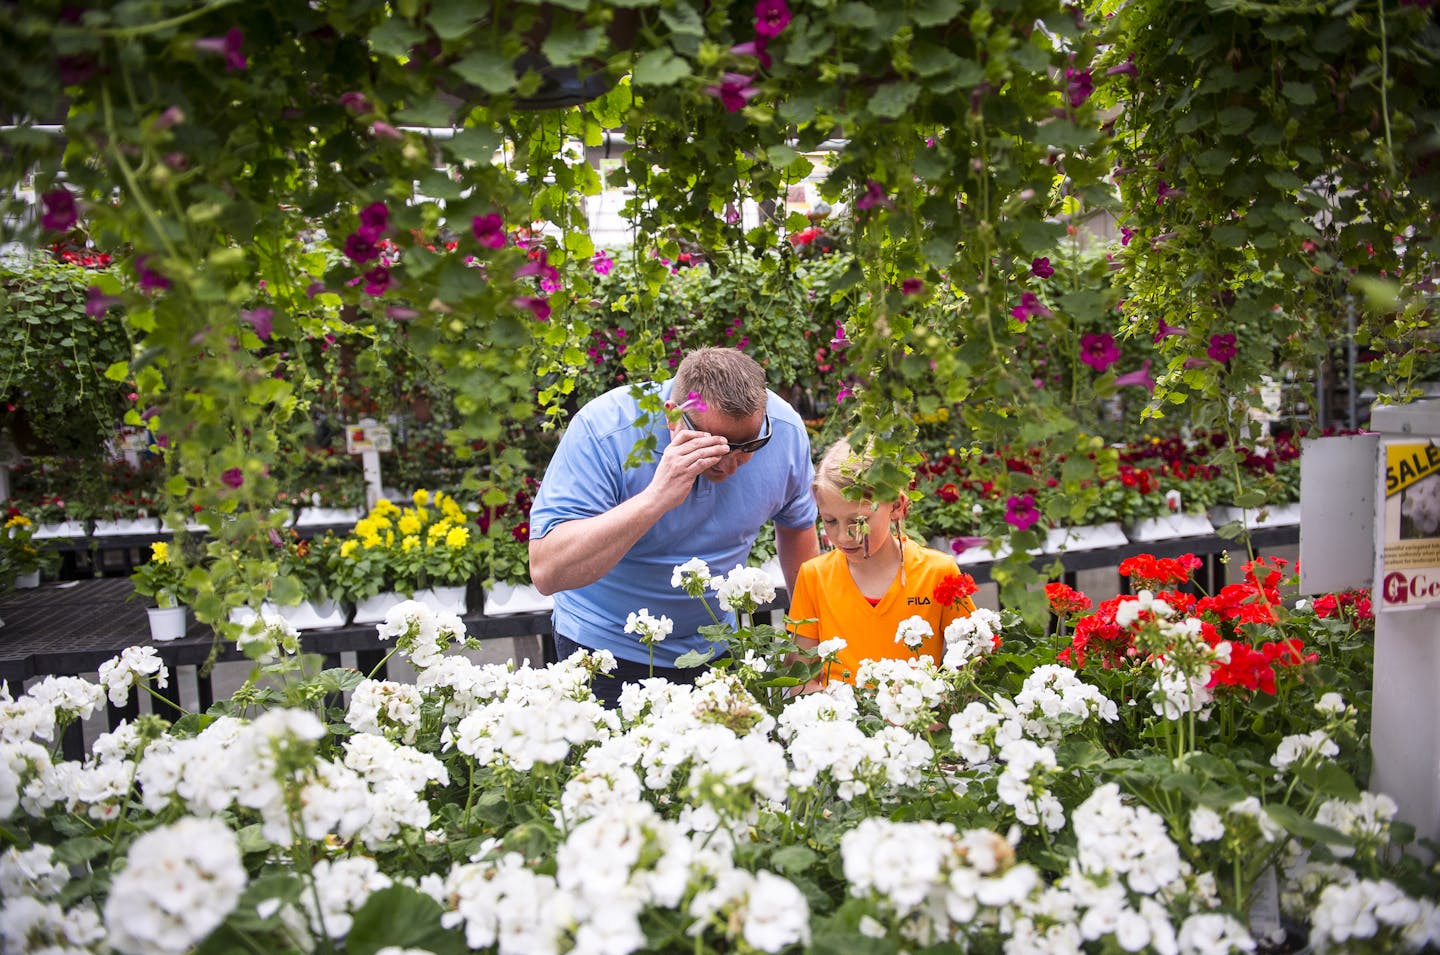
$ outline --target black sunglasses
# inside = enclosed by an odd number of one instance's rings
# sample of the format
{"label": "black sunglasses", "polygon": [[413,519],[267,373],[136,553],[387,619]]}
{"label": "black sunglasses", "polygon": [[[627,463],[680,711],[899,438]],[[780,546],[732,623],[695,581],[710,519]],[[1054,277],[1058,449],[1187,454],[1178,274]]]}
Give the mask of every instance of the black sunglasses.
{"label": "black sunglasses", "polygon": [[[761,435],[751,440],[738,443],[727,441],[728,449],[727,453],[753,453],[764,447],[771,438],[771,423],[767,412],[764,416]],[[682,421],[689,430],[702,431],[688,417],[687,413],[681,412]]]}

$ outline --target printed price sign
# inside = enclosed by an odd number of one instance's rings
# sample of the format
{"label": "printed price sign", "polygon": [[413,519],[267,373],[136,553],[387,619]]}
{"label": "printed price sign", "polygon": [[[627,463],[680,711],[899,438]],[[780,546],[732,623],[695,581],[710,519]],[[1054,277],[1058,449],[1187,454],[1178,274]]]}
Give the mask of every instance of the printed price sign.
{"label": "printed price sign", "polygon": [[1440,604],[1440,446],[1436,442],[1394,441],[1385,446],[1383,557],[1381,565],[1381,609],[1395,609]]}
{"label": "printed price sign", "polygon": [[358,454],[369,452],[388,452],[392,450],[391,434],[389,428],[381,425],[352,425],[346,427],[346,441],[347,453]]}

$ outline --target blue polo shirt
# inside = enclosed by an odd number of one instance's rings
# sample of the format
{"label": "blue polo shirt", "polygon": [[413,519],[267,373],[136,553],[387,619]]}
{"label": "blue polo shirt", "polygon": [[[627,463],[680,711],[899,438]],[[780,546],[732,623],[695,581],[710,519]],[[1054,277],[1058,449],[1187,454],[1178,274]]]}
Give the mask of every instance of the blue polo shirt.
{"label": "blue polo shirt", "polygon": [[[711,646],[698,632],[699,627],[715,623],[703,602],[670,585],[674,567],[696,556],[707,562],[712,574],[723,575],[746,561],[760,528],[769,520],[788,528],[813,527],[818,513],[812,492],[813,471],[808,434],[800,416],[779,396],[768,392],[767,406],[773,438],[722,483],[699,477],[686,501],[662,516],[606,576],[587,586],[554,594],[554,631],[586,647],[610,650],[617,658],[645,663],[649,650],[624,628],[628,615],[644,608],[654,617],[667,616],[675,623],[672,634],[654,647],[654,665],[672,667],[679,654]],[[543,537],[562,522],[603,514],[648,487],[671,438],[662,413],[642,427],[636,424],[642,413],[627,385],[588,402],[569,422],[533,503],[530,519],[532,537]],[[654,459],[631,469],[625,465],[637,442],[649,435],[655,441]],[[712,591],[704,600],[719,619],[733,624],[735,616],[721,611]],[[667,401],[672,381],[645,386]]]}

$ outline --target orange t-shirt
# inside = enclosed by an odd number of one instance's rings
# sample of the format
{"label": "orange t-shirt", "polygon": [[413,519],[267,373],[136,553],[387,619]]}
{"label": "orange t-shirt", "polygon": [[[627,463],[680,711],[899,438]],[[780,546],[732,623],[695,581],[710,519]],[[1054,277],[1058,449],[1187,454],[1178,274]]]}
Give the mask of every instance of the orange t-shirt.
{"label": "orange t-shirt", "polygon": [[[800,568],[789,610],[789,618],[815,621],[790,625],[795,634],[820,642],[839,636],[848,641],[837,657],[840,666],[831,668],[831,672],[851,683],[862,659],[905,659],[915,655],[928,655],[938,664],[943,656],[945,627],[956,618],[968,616],[975,606],[968,596],[947,607],[934,600],[935,587],[947,577],[959,573],[956,561],[950,556],[907,539],[904,548],[904,586],[899,571],[878,604],[872,606],[853,581],[845,555],[836,549],[806,561]],[[929,623],[934,632],[916,652],[894,638],[901,622],[918,615]]]}

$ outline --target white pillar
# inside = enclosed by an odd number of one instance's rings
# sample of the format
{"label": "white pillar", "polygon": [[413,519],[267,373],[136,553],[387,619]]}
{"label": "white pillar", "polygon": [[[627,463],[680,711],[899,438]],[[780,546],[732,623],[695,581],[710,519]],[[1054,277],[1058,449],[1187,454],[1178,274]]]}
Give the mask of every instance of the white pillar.
{"label": "white pillar", "polygon": [[[1386,474],[1392,446],[1425,452],[1431,442],[1440,442],[1440,401],[1430,400],[1407,405],[1375,407],[1370,426],[1380,432],[1375,532],[1376,558],[1374,603],[1377,609],[1372,727],[1374,766],[1370,789],[1391,795],[1399,806],[1399,818],[1415,826],[1418,838],[1440,839],[1440,598],[1440,588],[1430,589],[1440,578],[1440,531],[1428,536],[1412,527],[1405,540],[1401,540],[1398,519],[1401,497],[1393,491],[1387,495]],[[1428,465],[1421,460],[1418,473],[1427,473]],[[1413,476],[1417,468],[1405,466]]]}

